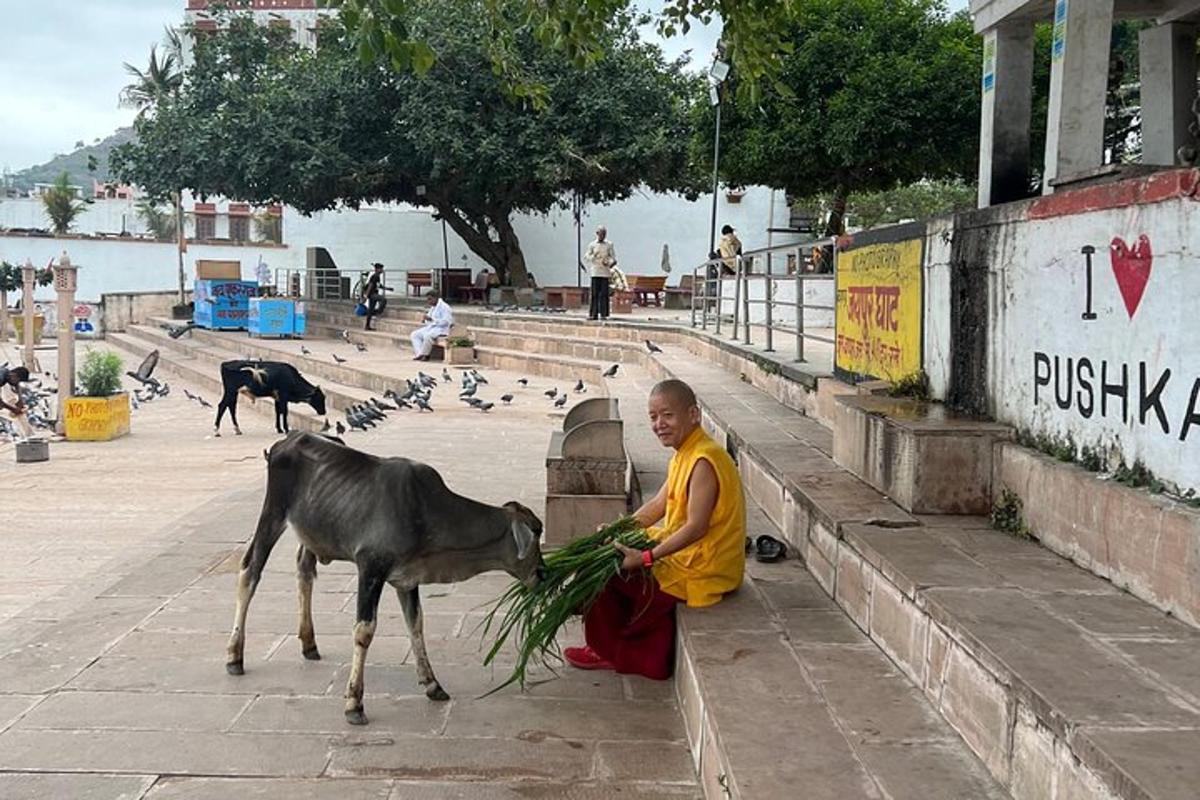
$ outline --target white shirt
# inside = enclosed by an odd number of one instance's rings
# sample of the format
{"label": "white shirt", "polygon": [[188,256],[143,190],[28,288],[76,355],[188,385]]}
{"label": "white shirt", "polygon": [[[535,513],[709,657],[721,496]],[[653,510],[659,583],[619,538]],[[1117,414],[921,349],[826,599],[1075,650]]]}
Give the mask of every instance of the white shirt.
{"label": "white shirt", "polygon": [[439,334],[444,334],[448,333],[453,324],[453,314],[451,308],[443,299],[439,298],[436,304],[427,311],[425,318],[427,323],[426,327]]}
{"label": "white shirt", "polygon": [[609,278],[611,274],[611,267],[617,263],[615,248],[611,241],[607,240],[602,241],[594,240],[589,244],[584,257],[584,262],[589,268],[591,277]]}

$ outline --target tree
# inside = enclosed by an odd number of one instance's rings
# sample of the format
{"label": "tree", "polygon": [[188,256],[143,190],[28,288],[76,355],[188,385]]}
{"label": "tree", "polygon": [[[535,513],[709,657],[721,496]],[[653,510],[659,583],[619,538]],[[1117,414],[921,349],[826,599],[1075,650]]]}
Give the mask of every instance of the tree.
{"label": "tree", "polygon": [[[832,197],[827,236],[842,231],[846,200],[851,191],[877,191],[924,179],[974,177],[978,143],[981,44],[966,13],[948,16],[943,0],[794,0],[792,21],[786,35],[793,49],[784,58],[778,77],[787,92],[765,87],[760,101],[739,93],[724,102],[720,169],[725,180],[737,185],[762,184],[785,189],[791,196],[804,199],[826,192]],[[711,160],[712,108],[699,107],[694,146],[698,159]],[[735,72],[730,81],[742,80]]]}
{"label": "tree", "polygon": [[116,151],[112,167],[122,180],[141,185],[154,197],[182,185],[201,195],[219,195],[259,204],[286,203],[304,212],[374,201],[396,201],[433,207],[474,252],[495,269],[502,280],[523,286],[526,263],[510,217],[516,212],[548,212],[575,191],[596,203],[628,197],[640,184],[655,190],[688,189],[687,139],[689,106],[698,88],[677,63],[667,64],[657,48],[638,41],[628,18],[617,19],[602,33],[603,60],[577,69],[560,52],[541,46],[531,34],[516,39],[529,71],[546,86],[546,105],[539,111],[509,100],[502,77],[490,70],[488,32],[480,23],[482,3],[420,1],[411,3],[411,29],[436,46],[441,56],[424,76],[380,68],[358,58],[348,38],[327,30],[314,53],[295,46],[286,35],[235,14],[219,33],[200,40],[182,91],[137,123],[138,141]]}
{"label": "tree", "polygon": [[165,210],[157,203],[147,198],[141,198],[137,203],[135,209],[138,216],[146,226],[149,233],[156,239],[167,241],[174,241],[177,235],[178,225],[175,209]]}
{"label": "tree", "polygon": [[77,199],[76,188],[70,184],[69,174],[65,170],[41,196],[45,212],[51,223],[51,227],[55,234],[62,235],[69,232],[76,219],[85,209],[86,205]]}
{"label": "tree", "polygon": [[[554,3],[541,0],[443,0],[448,4],[470,12],[486,32],[485,53],[492,69],[502,77],[501,85],[506,94],[543,105],[547,88],[528,61],[520,40],[530,32],[543,45],[554,48],[578,67],[594,64],[606,54],[604,41],[613,20],[629,19],[630,0],[563,0]],[[708,24],[719,18],[723,23],[723,42],[726,53],[743,78],[743,84],[753,95],[761,79],[774,77],[780,58],[792,46],[783,33],[788,27],[793,3],[788,0],[665,0],[658,15],[640,18],[655,21],[659,32],[666,37],[687,33],[694,22]],[[342,22],[351,35],[351,43],[360,58],[400,71],[424,74],[445,54],[441,42],[413,22],[413,9],[421,0],[325,0],[325,6],[339,9]]]}
{"label": "tree", "polygon": [[[918,220],[942,214],[976,208],[977,190],[974,184],[961,181],[922,181],[881,191],[852,192],[846,202],[846,219],[855,226],[866,229],[907,220]],[[831,210],[831,196],[823,193],[806,204],[825,214]]]}

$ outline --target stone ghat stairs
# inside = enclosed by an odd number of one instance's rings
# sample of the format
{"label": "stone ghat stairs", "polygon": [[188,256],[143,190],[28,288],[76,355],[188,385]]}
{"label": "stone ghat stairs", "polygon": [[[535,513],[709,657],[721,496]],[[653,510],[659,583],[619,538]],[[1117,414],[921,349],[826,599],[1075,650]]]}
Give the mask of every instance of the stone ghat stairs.
{"label": "stone ghat stairs", "polygon": [[[807,797],[970,798],[1008,795],[1019,800],[1108,799],[1195,800],[1200,792],[1200,632],[1034,543],[992,530],[985,518],[912,515],[833,461],[832,434],[812,417],[830,418],[808,382],[763,374],[725,344],[690,331],[622,325],[589,325],[554,317],[460,314],[481,346],[557,360],[581,359],[639,365],[608,382],[611,393],[625,401],[628,446],[647,492],[666,467],[648,432],[631,423],[653,380],[668,376],[687,380],[698,392],[706,428],[736,456],[749,498],[762,509],[750,532],[776,531],[804,561],[753,565],[745,588],[715,608],[682,612],[677,687],[706,797]],[[640,344],[650,334],[665,352],[651,357]]]}

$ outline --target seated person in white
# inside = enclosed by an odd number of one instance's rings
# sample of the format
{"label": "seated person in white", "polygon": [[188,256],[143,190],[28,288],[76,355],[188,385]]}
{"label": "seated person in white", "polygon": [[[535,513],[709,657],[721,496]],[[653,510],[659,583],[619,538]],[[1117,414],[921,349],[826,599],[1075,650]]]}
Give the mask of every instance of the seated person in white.
{"label": "seated person in white", "polygon": [[442,299],[436,291],[432,291],[426,297],[429,307],[424,319],[426,324],[414,331],[411,336],[412,345],[414,353],[414,360],[423,361],[428,359],[436,338],[447,335],[453,324],[453,316],[450,306]]}

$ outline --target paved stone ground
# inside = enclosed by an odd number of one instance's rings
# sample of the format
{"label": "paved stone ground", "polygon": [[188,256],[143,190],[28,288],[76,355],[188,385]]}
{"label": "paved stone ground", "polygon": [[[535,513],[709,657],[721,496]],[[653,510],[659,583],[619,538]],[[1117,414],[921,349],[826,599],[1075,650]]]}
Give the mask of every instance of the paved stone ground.
{"label": "paved stone ground", "polygon": [[[249,614],[246,676],[231,678],[222,669],[237,561],[257,517],[264,475],[261,450],[275,440],[267,416],[245,413],[242,437],[209,438],[212,411],[187,402],[176,384],[172,395],[135,412],[132,436],[108,444],[54,443],[46,465],[14,465],[9,450],[0,450],[5,480],[30,496],[23,518],[6,532],[7,556],[0,575],[0,737],[0,798],[215,798],[238,797],[353,798],[673,798],[699,795],[671,684],[570,670],[523,693],[514,689],[477,699],[507,673],[480,667],[478,608],[505,587],[508,577],[492,573],[460,585],[431,587],[425,593],[426,631],[434,669],[454,700],[442,705],[426,700],[415,681],[407,636],[397,602],[386,595],[366,674],[367,728],[347,727],[340,711],[350,655],[354,576],[347,564],[321,567],[314,597],[314,617],[323,661],[305,662],[295,638],[294,542],[288,533],[277,547]],[[513,405],[485,416],[443,401],[435,415],[402,414],[371,433],[351,435],[350,442],[373,453],[403,455],[436,464],[453,489],[490,503],[514,498],[535,508],[542,507],[544,447],[562,412],[548,413],[534,384]],[[516,389],[516,375],[491,374],[494,395]]]}

